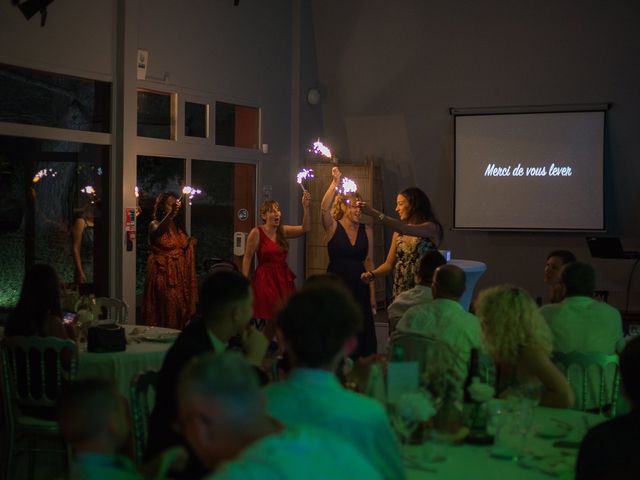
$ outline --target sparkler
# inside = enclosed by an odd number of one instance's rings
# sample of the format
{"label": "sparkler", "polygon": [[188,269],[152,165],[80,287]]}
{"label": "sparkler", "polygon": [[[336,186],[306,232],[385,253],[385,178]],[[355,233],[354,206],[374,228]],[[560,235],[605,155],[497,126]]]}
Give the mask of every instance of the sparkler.
{"label": "sparkler", "polygon": [[308,190],[304,187],[303,181],[307,180],[310,178],[314,178],[313,170],[311,169],[302,169],[297,175],[297,183],[299,184],[305,194]]}
{"label": "sparkler", "polygon": [[351,179],[347,177],[342,177],[342,181],[340,186],[336,188],[341,195],[346,195],[357,192],[358,188],[356,182]]}
{"label": "sparkler", "polygon": [[34,176],[32,180],[34,184],[39,182],[44,177],[45,177],[49,176],[54,177],[57,175],[57,171],[51,168],[47,169],[46,168],[38,171]]}
{"label": "sparkler", "polygon": [[90,200],[91,204],[95,203],[96,197],[97,197],[97,193],[94,187],[90,185],[88,185],[83,188],[80,191],[90,196]]}
{"label": "sparkler", "polygon": [[188,201],[189,205],[192,205],[192,200],[196,194],[197,196],[203,192],[201,190],[189,185],[183,186],[181,198],[186,195],[187,197],[188,195]]}
{"label": "sparkler", "polygon": [[319,154],[331,159],[332,158],[332,154],[330,149],[326,146],[318,139],[315,143],[314,141],[311,151],[316,154]]}

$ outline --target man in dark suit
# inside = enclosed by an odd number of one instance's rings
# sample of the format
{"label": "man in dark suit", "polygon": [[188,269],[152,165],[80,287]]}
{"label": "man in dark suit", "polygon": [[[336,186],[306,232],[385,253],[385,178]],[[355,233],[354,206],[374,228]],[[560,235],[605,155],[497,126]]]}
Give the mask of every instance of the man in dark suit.
{"label": "man in dark suit", "polygon": [[636,337],[628,343],[620,355],[620,372],[623,389],[632,407],[631,412],[600,424],[590,429],[581,444],[576,469],[576,480],[617,479],[621,480],[630,479],[637,479],[640,471],[640,461],[638,457],[640,450],[640,337]]}
{"label": "man in dark suit", "polygon": [[[183,437],[177,433],[175,426],[177,413],[176,396],[176,387],[178,378],[182,370],[194,357],[207,352],[221,353],[227,349],[227,344],[232,337],[241,334],[243,351],[247,361],[254,366],[263,380],[267,377],[259,369],[268,346],[267,338],[254,328],[246,328],[252,315],[252,294],[249,281],[238,272],[230,271],[219,271],[206,278],[202,285],[200,294],[199,313],[184,329],[166,355],[158,378],[155,407],[150,417],[146,458],[150,459],[171,446],[179,445],[186,446]],[[207,473],[191,462],[186,477],[199,478],[194,475]]]}

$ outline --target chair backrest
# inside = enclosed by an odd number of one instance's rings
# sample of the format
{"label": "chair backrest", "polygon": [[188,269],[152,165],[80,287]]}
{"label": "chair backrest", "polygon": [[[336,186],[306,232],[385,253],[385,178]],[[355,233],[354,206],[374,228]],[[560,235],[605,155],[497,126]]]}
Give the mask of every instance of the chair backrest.
{"label": "chair backrest", "polygon": [[150,414],[155,402],[155,395],[158,376],[158,370],[151,369],[138,373],[132,380],[130,390],[131,410],[135,448],[135,456],[137,464],[141,464],[144,452],[146,448],[148,436],[148,422]]}
{"label": "chair backrest", "polygon": [[[584,353],[578,352],[563,353],[555,352],[553,358],[554,362],[560,365],[564,371],[568,381],[575,388],[571,380],[571,373],[572,367],[578,367],[582,374],[582,379],[580,391],[581,396],[576,396],[581,400],[575,406],[582,410],[586,410],[589,406],[586,400],[590,396],[589,387],[591,375],[587,371],[595,367],[599,373],[599,384],[595,402],[599,413],[603,413],[603,409],[610,404],[611,406],[611,415],[615,417],[619,392],[619,358],[617,354],[605,354],[597,352]],[[607,395],[607,372],[610,365],[614,366],[611,395]]]}
{"label": "chair backrest", "polygon": [[3,373],[3,390],[6,396],[5,400],[10,402],[4,407],[54,407],[61,388],[64,383],[74,380],[77,372],[78,352],[76,344],[71,340],[54,337],[27,337],[16,336],[4,338],[0,347]]}
{"label": "chair backrest", "polygon": [[436,374],[441,373],[433,370],[447,369],[451,368],[456,362],[458,355],[448,344],[440,340],[427,336],[416,333],[403,333],[396,331],[391,338],[389,348],[389,352],[393,351],[394,347],[401,346],[403,350],[403,361],[414,361],[418,362],[420,373],[428,369],[431,374]]}
{"label": "chair backrest", "polygon": [[128,304],[122,300],[116,298],[100,297],[96,299],[96,305],[100,313],[100,318],[107,318],[117,324],[128,324]]}

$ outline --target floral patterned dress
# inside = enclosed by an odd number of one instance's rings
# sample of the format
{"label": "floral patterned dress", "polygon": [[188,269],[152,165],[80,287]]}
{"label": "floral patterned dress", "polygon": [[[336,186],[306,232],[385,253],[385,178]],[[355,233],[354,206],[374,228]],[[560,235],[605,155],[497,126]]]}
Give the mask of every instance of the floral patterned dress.
{"label": "floral patterned dress", "polygon": [[420,258],[426,253],[437,248],[431,239],[398,234],[396,244],[396,259],[394,279],[392,289],[394,299],[401,293],[414,287],[415,285],[415,275],[418,269]]}
{"label": "floral patterned dress", "polygon": [[182,329],[188,321],[195,313],[198,296],[195,263],[195,239],[189,242],[186,234],[182,231],[172,228],[151,243],[151,253],[148,258],[144,292],[143,317],[147,325]]}

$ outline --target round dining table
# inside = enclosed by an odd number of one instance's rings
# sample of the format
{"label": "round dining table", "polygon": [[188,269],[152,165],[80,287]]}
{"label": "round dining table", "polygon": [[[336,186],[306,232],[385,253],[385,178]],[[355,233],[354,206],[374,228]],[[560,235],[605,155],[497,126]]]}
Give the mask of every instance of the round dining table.
{"label": "round dining table", "polygon": [[113,381],[122,395],[129,400],[130,383],[137,373],[150,369],[160,369],[165,355],[180,331],[167,328],[130,325],[123,325],[126,332],[127,341],[126,350],[120,352],[102,353],[94,353],[86,351],[86,342],[80,345],[77,379],[93,378],[99,378]]}
{"label": "round dining table", "polygon": [[602,416],[585,413],[577,410],[541,407],[536,407],[531,428],[523,440],[524,449],[514,458],[503,455],[491,445],[471,445],[465,443],[447,446],[444,460],[435,462],[423,460],[425,451],[429,449],[428,444],[405,447],[405,464],[408,480],[439,478],[450,480],[467,480],[471,479],[494,480],[523,480],[546,479],[553,477],[567,479],[574,478],[579,444],[588,429],[607,419]]}

